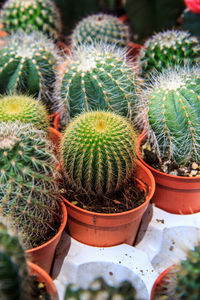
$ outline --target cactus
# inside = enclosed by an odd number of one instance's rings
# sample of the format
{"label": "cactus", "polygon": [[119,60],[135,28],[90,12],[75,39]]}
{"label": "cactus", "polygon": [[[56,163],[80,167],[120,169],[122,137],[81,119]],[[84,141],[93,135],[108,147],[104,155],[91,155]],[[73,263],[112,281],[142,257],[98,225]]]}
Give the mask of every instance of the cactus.
{"label": "cactus", "polygon": [[118,49],[113,46],[97,45],[95,46],[81,46],[75,50],[67,66],[63,75],[61,85],[59,77],[58,80],[57,89],[64,103],[68,106],[71,118],[82,112],[99,109],[113,111],[121,115],[131,118],[133,108],[136,98],[136,88],[138,80],[136,73],[126,59],[124,51]]}
{"label": "cactus", "polygon": [[154,35],[145,42],[144,47],[141,51],[139,58],[139,63],[141,67],[143,77],[144,76],[148,76],[150,72],[160,71],[164,68],[175,65],[194,64],[200,61],[199,57],[200,55],[200,46],[196,37],[191,36],[188,32],[184,31],[172,30],[166,30],[168,31],[161,32]]}
{"label": "cactus", "polygon": [[45,34],[54,39],[58,39],[61,29],[61,24],[60,15],[54,3],[50,0],[8,0],[3,6],[1,12],[1,18],[4,30],[10,33],[16,32],[20,29],[24,30],[28,33],[35,31],[40,31]]}
{"label": "cactus", "polygon": [[175,300],[187,299],[198,300],[200,293],[200,284],[199,286],[200,278],[200,246],[196,246],[196,247],[188,252],[186,259],[181,261],[178,265],[172,267],[172,269],[164,276],[163,281],[162,288],[155,291],[155,295],[154,299],[157,300],[165,299],[166,300],[177,299]]}
{"label": "cactus", "polygon": [[108,285],[104,280],[104,279],[100,277],[93,280],[93,281],[89,286],[87,289],[80,288],[80,287],[74,284],[69,284],[66,289],[65,293],[64,300],[70,299],[77,300],[85,299],[90,300],[104,300],[102,299],[111,300],[135,300],[136,298],[136,291],[135,289],[129,281],[124,281],[120,283],[117,287]]}
{"label": "cactus", "polygon": [[51,143],[47,140],[45,132],[37,129],[30,124],[23,124],[16,121],[14,122],[0,123],[0,211],[3,216],[11,216],[17,231],[22,233],[22,237],[28,248],[33,247],[48,240],[49,232],[56,232],[55,226],[59,207],[57,200],[58,190],[55,177],[57,164],[57,160],[53,152]]}
{"label": "cactus", "polygon": [[145,89],[142,94],[143,104],[140,105],[140,111],[139,115],[146,121],[147,131],[147,138],[158,156],[162,159],[166,157],[173,159],[178,163],[183,165],[193,161],[200,162],[200,125],[199,121],[200,109],[200,78],[199,73],[200,69],[198,66],[191,68],[171,68],[164,70],[158,76],[153,79],[149,88]]}
{"label": "cactus", "polygon": [[194,13],[190,11],[187,9],[185,9],[182,14],[181,16],[182,20],[182,29],[186,31],[186,30],[190,32],[190,34],[194,35],[195,36],[200,40],[200,13]]}
{"label": "cactus", "polygon": [[21,245],[18,237],[7,226],[7,221],[1,220],[0,227],[0,287],[0,294],[1,300],[18,300],[16,299],[25,300],[36,300],[34,288],[30,279],[28,275],[28,271],[26,261],[24,250]]}
{"label": "cactus", "polygon": [[61,142],[60,151],[63,168],[65,171],[66,177],[77,189],[81,188],[85,190],[90,194],[104,195],[104,194],[113,192],[120,189],[132,175],[134,169],[134,165],[136,154],[136,133],[131,124],[124,118],[114,113],[100,111],[96,111],[82,114],[71,121],[65,131]]}
{"label": "cactus", "polygon": [[48,115],[45,106],[37,100],[31,97],[20,95],[13,95],[11,96],[7,96],[0,98],[0,122],[5,122],[18,120],[23,123],[32,123],[35,128],[47,131],[48,131],[50,124]]}
{"label": "cactus", "polygon": [[75,48],[83,44],[90,44],[94,42],[101,42],[111,44],[116,44],[122,47],[128,46],[129,40],[130,42],[129,30],[128,26],[118,19],[117,17],[100,13],[100,14],[91,15],[81,20],[76,26],[72,34],[71,40],[72,48]]}
{"label": "cactus", "polygon": [[19,92],[41,97],[41,99],[50,111],[57,109],[61,105],[52,96],[56,74],[56,70],[59,60],[59,56],[53,42],[40,33],[34,32],[28,35],[25,32],[21,31],[12,35],[11,34],[8,44],[4,47],[0,49],[0,93],[3,94],[7,92]]}

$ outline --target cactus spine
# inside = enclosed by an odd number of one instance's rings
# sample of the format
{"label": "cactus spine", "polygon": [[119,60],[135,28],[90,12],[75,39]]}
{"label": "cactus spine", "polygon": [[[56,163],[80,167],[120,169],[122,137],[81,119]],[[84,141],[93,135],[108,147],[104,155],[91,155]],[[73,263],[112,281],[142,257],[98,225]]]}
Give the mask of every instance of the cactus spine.
{"label": "cactus spine", "polygon": [[0,49],[0,93],[3,94],[7,92],[15,92],[17,91],[23,93],[41,97],[41,99],[50,111],[57,109],[61,105],[52,96],[55,79],[56,70],[59,60],[59,56],[53,42],[40,33],[34,32],[28,35],[25,32],[21,31],[12,35],[11,34],[8,44],[4,47]]}
{"label": "cactus spine", "polygon": [[14,122],[14,121],[18,120],[23,123],[32,123],[35,128],[47,131],[50,125],[49,119],[48,116],[47,111],[44,105],[37,100],[31,97],[20,95],[13,95],[11,96],[7,96],[0,98],[0,122],[8,122],[9,120]]}
{"label": "cactus spine", "polygon": [[136,293],[135,289],[129,281],[125,281],[121,282],[119,286],[115,287],[109,285],[105,282],[103,278],[98,278],[94,280],[93,281],[88,288],[89,289],[83,289],[74,284],[69,284],[66,289],[65,294],[64,300],[70,299],[77,300],[85,299],[90,300],[101,300],[105,299],[110,300],[135,300],[136,298]]}
{"label": "cactus spine", "polygon": [[148,139],[153,146],[158,156],[162,159],[167,156],[170,159],[174,159],[180,164],[185,164],[192,161],[200,162],[200,125],[199,121],[200,109],[200,84],[199,67],[192,68],[180,68],[164,70],[158,77],[153,80],[150,87],[142,93],[142,97],[145,101],[141,107],[141,113],[146,120],[148,129],[147,130]]}
{"label": "cactus spine", "polygon": [[110,15],[102,14],[95,14],[97,15],[92,15],[85,18],[80,21],[75,28],[72,34],[72,47],[75,48],[83,44],[90,44],[94,42],[101,42],[111,44],[116,44],[122,47],[128,46],[130,39],[129,35],[129,30],[128,26],[124,24],[116,17]]}
{"label": "cactus spine", "polygon": [[164,68],[175,65],[194,64],[200,61],[199,57],[200,55],[200,46],[196,37],[191,36],[188,32],[184,31],[172,30],[166,30],[168,31],[161,32],[154,35],[145,42],[144,47],[141,51],[139,59],[139,64],[140,64],[143,76],[148,76],[150,72],[160,71]]}
{"label": "cactus spine", "polygon": [[33,247],[37,244],[46,241],[51,230],[55,231],[54,225],[59,209],[57,198],[58,191],[55,179],[57,160],[53,152],[51,143],[46,138],[45,132],[34,128],[31,124],[22,124],[16,121],[14,122],[0,123],[0,210],[3,216],[11,216],[18,232],[21,232],[25,243],[27,244],[27,248]]}
{"label": "cactus spine", "polygon": [[136,155],[136,134],[131,124],[122,117],[110,112],[97,111],[82,114],[74,119],[65,130],[61,143],[60,152],[61,152],[62,162],[66,175],[72,184],[75,184],[76,189],[82,188],[90,194],[104,195],[104,194],[113,192],[121,188],[131,176],[134,168],[134,163]]}
{"label": "cactus spine", "polygon": [[[59,82],[58,85],[58,92],[66,105],[69,107],[70,116],[74,117],[84,111],[99,110],[97,109],[113,111],[121,115],[131,118],[133,112],[133,108],[136,98],[136,86],[138,81],[136,73],[126,60],[124,51],[123,51],[112,46],[108,47],[101,45],[95,46],[86,46],[80,47],[75,51],[66,68],[62,79],[61,88]],[[58,77],[58,83],[60,80]]]}
{"label": "cactus spine", "polygon": [[59,13],[53,1],[49,0],[30,0],[26,1],[20,0],[8,0],[4,5],[1,11],[1,19],[3,24],[4,30],[10,33],[16,32],[20,29],[22,29],[29,33],[33,31],[40,31],[45,34],[54,39],[58,39],[61,29],[61,22]]}

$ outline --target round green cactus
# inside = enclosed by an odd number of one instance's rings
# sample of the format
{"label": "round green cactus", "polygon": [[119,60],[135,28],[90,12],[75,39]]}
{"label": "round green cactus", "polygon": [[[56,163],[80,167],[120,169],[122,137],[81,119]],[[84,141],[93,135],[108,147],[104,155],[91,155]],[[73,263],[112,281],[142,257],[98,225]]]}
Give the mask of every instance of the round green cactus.
{"label": "round green cactus", "polygon": [[114,16],[104,14],[100,13],[102,14],[97,14],[89,16],[81,20],[76,26],[72,34],[71,40],[72,48],[75,48],[80,45],[85,44],[90,44],[96,42],[101,42],[111,44],[116,44],[122,47],[128,46],[130,39],[130,35],[128,26],[126,25],[116,17]]}
{"label": "round green cactus", "polygon": [[63,166],[66,176],[71,183],[75,185],[76,189],[80,188],[85,190],[90,194],[95,194],[102,195],[113,192],[121,188],[131,176],[133,172],[136,155],[136,133],[131,124],[124,118],[114,113],[108,112],[98,111],[96,112],[90,112],[82,114],[73,120],[66,129],[61,142],[60,151]]}
{"label": "round green cactus", "polygon": [[54,154],[52,145],[47,139],[44,131],[36,129],[30,124],[22,124],[17,121],[14,122],[0,123],[0,210],[2,215],[11,217],[18,232],[21,232],[24,240],[28,248],[33,247],[37,244],[45,242],[51,230],[56,231],[55,226],[57,218],[57,213],[59,213],[59,206],[57,200],[58,190],[55,177],[56,173],[56,169],[58,162]]}
{"label": "round green cactus", "polygon": [[197,62],[200,62],[200,46],[197,38],[192,36],[188,32],[184,31],[172,30],[166,30],[168,31],[161,32],[154,35],[146,41],[144,45],[139,56],[139,62],[143,76],[148,76],[150,72],[160,71],[164,68],[175,65],[194,64]]}
{"label": "round green cactus", "polygon": [[82,112],[101,109],[102,110],[107,110],[116,112],[121,115],[131,118],[133,113],[133,108],[136,98],[136,88],[138,81],[136,72],[126,59],[125,52],[113,46],[97,45],[95,46],[81,46],[75,50],[65,70],[61,83],[59,77],[57,86],[58,92],[69,110],[71,118]]}
{"label": "round green cactus", "polygon": [[5,32],[12,33],[18,31],[16,30],[22,29],[29,33],[33,31],[40,31],[45,34],[54,39],[58,39],[61,29],[61,22],[60,15],[53,1],[49,0],[7,0],[3,6],[1,12],[1,19]]}
{"label": "round green cactus", "polygon": [[120,283],[118,287],[108,285],[104,280],[103,278],[98,278],[94,280],[93,281],[87,289],[83,289],[74,284],[69,284],[66,289],[65,293],[64,300],[70,299],[77,300],[85,299],[90,300],[98,300],[102,299],[111,300],[135,300],[136,298],[136,291],[135,289],[129,281],[124,281]]}
{"label": "round green cactus", "polygon": [[0,122],[8,122],[9,120],[14,122],[14,121],[18,120],[23,123],[32,123],[35,128],[47,131],[48,131],[50,124],[48,115],[45,106],[37,100],[31,97],[20,95],[14,95],[10,96],[7,96],[0,98]]}
{"label": "round green cactus", "polygon": [[57,109],[62,105],[53,96],[52,97],[56,74],[56,69],[60,58],[53,42],[40,33],[34,32],[29,35],[22,31],[11,35],[6,46],[0,49],[0,93],[4,94],[8,92],[13,93],[17,91],[23,93],[35,96],[40,96],[41,99],[51,112]]}
{"label": "round green cactus", "polygon": [[195,67],[193,68],[178,68],[174,69],[170,68],[165,70],[152,80],[151,86],[143,91],[142,98],[144,102],[141,106],[141,118],[146,120],[147,128],[147,138],[151,144],[156,153],[161,159],[165,158],[174,159],[177,163],[182,164],[193,161],[200,162],[200,124],[199,120],[200,112],[200,67]]}

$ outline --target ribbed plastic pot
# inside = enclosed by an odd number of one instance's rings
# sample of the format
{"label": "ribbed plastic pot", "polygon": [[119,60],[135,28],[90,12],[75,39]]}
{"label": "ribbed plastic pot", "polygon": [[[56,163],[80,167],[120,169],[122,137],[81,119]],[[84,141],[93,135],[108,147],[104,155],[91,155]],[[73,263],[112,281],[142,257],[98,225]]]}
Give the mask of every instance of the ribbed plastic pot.
{"label": "ribbed plastic pot", "polygon": [[155,300],[155,297],[156,291],[160,291],[162,289],[163,285],[163,280],[166,275],[173,267],[174,266],[171,266],[169,267],[162,272],[157,278],[153,286],[151,291],[151,295],[150,300]]}
{"label": "ribbed plastic pot", "polygon": [[156,185],[155,193],[152,198],[151,202],[155,204],[155,206],[173,214],[190,214],[200,212],[200,177],[184,177],[166,174],[155,169],[147,164],[142,158],[138,152],[138,157],[141,162],[151,171],[155,179]]}
{"label": "ribbed plastic pot", "polygon": [[[119,213],[111,213],[107,214],[103,213],[98,213],[85,210],[76,206],[71,203],[66,199],[61,196],[67,207],[68,215],[68,224],[67,226],[70,236],[82,243],[93,246],[102,247],[107,247],[116,245],[124,243],[131,245],[133,245],[141,220],[143,215],[146,210],[149,203],[153,195],[155,188],[155,182],[153,177],[150,171],[139,161],[137,161],[137,182],[139,187],[144,190],[148,192],[144,203],[140,206],[134,209],[127,211]],[[147,191],[147,187],[144,182],[149,186]]]}
{"label": "ribbed plastic pot", "polygon": [[33,263],[29,262],[28,263],[28,267],[30,276],[31,275],[35,275],[37,279],[38,283],[39,282],[45,283],[44,284],[49,295],[51,300],[59,300],[59,298],[57,290],[55,285],[52,279],[48,274],[47,272],[37,265]]}
{"label": "ribbed plastic pot", "polygon": [[67,210],[65,205],[61,200],[62,215],[61,219],[61,223],[57,233],[54,237],[47,242],[43,244],[40,246],[26,250],[26,257],[32,262],[38,265],[45,270],[48,274],[50,273],[53,261],[56,248],[58,243],[65,228],[67,221]]}

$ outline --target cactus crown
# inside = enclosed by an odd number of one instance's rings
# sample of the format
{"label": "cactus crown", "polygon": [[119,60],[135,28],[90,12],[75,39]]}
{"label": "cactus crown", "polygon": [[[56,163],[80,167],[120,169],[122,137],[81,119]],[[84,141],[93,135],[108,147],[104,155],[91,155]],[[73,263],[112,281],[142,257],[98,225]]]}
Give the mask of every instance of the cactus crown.
{"label": "cactus crown", "polygon": [[27,247],[33,247],[37,244],[44,242],[48,239],[48,235],[51,230],[56,231],[55,227],[55,221],[58,211],[57,195],[58,193],[55,178],[55,171],[58,162],[53,152],[51,143],[47,140],[45,132],[35,128],[30,124],[22,124],[17,121],[14,122],[0,123],[0,210],[2,215],[7,216],[11,216],[16,228],[18,232],[22,232],[22,236]]}
{"label": "cactus crown", "polygon": [[140,118],[145,120],[147,128],[147,138],[158,156],[162,159],[167,156],[170,159],[174,159],[180,164],[185,164],[190,161],[200,161],[200,125],[199,121],[200,109],[200,84],[199,67],[188,68],[178,68],[174,69],[170,68],[164,71],[154,78],[148,88],[143,91],[141,99],[143,99],[142,105],[139,105],[140,109]]}
{"label": "cactus crown", "polygon": [[94,42],[101,42],[109,44],[116,44],[123,47],[128,45],[130,38],[129,29],[127,25],[123,24],[117,17],[109,15],[104,14],[100,14],[92,15],[85,18],[80,21],[75,28],[72,34],[72,48],[76,48],[78,46],[82,44],[90,44]]}
{"label": "cactus crown", "polygon": [[23,123],[32,123],[35,128],[47,131],[50,125],[48,115],[45,106],[37,100],[31,97],[20,95],[10,95],[12,96],[7,96],[0,98],[0,122],[7,122],[8,120],[13,121],[18,120]]}
{"label": "cactus crown", "polygon": [[6,46],[0,49],[0,93],[3,94],[7,92],[19,92],[41,97],[41,99],[50,111],[57,110],[61,105],[59,102],[52,98],[53,88],[55,77],[56,69],[60,58],[53,42],[39,32],[33,32],[28,35],[24,31],[20,31],[10,36],[8,43]]}
{"label": "cactus crown", "polygon": [[82,112],[86,111],[97,110],[99,109],[113,111],[121,115],[131,118],[136,97],[136,88],[138,79],[133,67],[126,59],[124,51],[114,46],[100,44],[95,46],[81,46],[75,50],[67,66],[62,79],[61,88],[58,83],[58,92],[67,106],[69,106],[70,116],[73,117]]}
{"label": "cactus crown", "polygon": [[98,278],[94,280],[93,281],[88,288],[89,289],[83,289],[78,286],[74,284],[69,284],[66,289],[65,294],[64,300],[70,299],[77,300],[83,299],[92,300],[104,299],[111,300],[135,300],[136,298],[136,291],[135,289],[129,281],[125,281],[121,282],[119,286],[116,287],[108,285],[104,280],[103,278]]}
{"label": "cactus crown", "polygon": [[139,62],[144,76],[150,72],[154,72],[155,70],[160,71],[164,68],[175,65],[193,64],[200,61],[199,59],[200,51],[200,46],[197,38],[192,36],[188,32],[184,31],[172,30],[166,30],[168,31],[161,32],[154,35],[146,41],[140,53]]}
{"label": "cactus crown", "polygon": [[40,31],[52,38],[57,39],[61,30],[61,21],[59,13],[53,1],[49,0],[8,0],[4,5],[1,11],[1,17],[4,28],[4,30],[10,33],[16,32],[17,30],[22,29],[29,33],[33,31]]}
{"label": "cactus crown", "polygon": [[61,152],[62,162],[65,172],[67,178],[75,185],[77,190],[81,188],[85,190],[90,194],[102,195],[116,191],[130,178],[133,172],[136,153],[136,134],[131,124],[122,117],[110,112],[97,111],[82,114],[74,119],[65,130],[61,143],[60,152]]}

